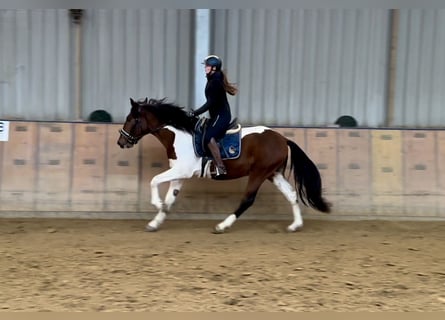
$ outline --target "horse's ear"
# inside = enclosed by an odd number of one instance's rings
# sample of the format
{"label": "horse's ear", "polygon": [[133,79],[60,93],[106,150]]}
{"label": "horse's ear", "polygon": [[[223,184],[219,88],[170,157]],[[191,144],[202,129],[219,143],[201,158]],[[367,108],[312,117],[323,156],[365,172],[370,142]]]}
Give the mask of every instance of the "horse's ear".
{"label": "horse's ear", "polygon": [[149,103],[148,102],[148,98],[147,96],[143,102],[145,104]]}
{"label": "horse's ear", "polygon": [[131,97],[130,100],[132,106],[136,105],[136,103]]}

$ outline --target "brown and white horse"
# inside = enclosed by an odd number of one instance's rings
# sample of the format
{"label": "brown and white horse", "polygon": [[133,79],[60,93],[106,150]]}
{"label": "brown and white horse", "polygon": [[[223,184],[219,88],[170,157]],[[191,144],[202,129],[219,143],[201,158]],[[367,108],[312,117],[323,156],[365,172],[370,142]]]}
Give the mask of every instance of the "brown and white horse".
{"label": "brown and white horse", "polygon": [[[238,208],[215,227],[215,232],[220,233],[231,227],[236,220],[253,204],[260,186],[267,180],[271,181],[283,194],[292,207],[293,221],[286,229],[291,232],[299,230],[303,224],[298,198],[305,204],[321,212],[329,213],[331,205],[322,197],[322,183],[320,174],[316,166],[297,144],[275,131],[265,126],[254,126],[241,128],[241,152],[237,159],[223,160],[228,172],[224,180],[235,179],[248,176],[247,186]],[[159,210],[156,215],[146,226],[147,231],[156,231],[164,221],[176,199],[185,179],[195,176],[207,178],[212,178],[209,166],[205,166],[203,175],[203,158],[196,154],[194,148],[193,134],[198,118],[190,116],[183,108],[171,103],[167,103],[165,99],[159,100],[153,99],[136,102],[131,98],[131,110],[127,117],[122,129],[117,143],[122,148],[130,148],[144,136],[148,134],[154,135],[165,147],[171,168],[153,177],[151,181],[151,203]],[[295,187],[285,178],[284,173],[287,163],[289,149],[291,165],[290,169],[294,174]],[[159,184],[169,182],[169,187],[164,200],[160,199]]]}

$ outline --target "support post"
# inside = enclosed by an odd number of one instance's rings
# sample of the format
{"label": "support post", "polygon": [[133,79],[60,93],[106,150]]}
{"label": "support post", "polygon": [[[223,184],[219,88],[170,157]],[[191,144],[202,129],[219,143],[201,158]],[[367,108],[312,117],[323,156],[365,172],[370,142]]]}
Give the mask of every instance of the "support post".
{"label": "support post", "polygon": [[390,9],[390,34],[389,53],[388,74],[387,97],[386,105],[385,126],[390,127],[394,125],[395,102],[396,82],[396,76],[397,56],[398,46],[399,24],[399,9]]}
{"label": "support post", "polygon": [[193,98],[194,106],[191,108],[196,108],[201,106],[205,101],[204,89],[207,81],[205,75],[204,69],[202,62],[207,55],[209,55],[210,45],[210,9],[195,9],[195,40],[194,73],[194,100]]}
{"label": "support post", "polygon": [[82,88],[81,90],[82,82],[82,25],[83,9],[70,9],[69,11],[74,28],[74,62],[73,60],[74,82],[74,119],[78,120],[82,120]]}

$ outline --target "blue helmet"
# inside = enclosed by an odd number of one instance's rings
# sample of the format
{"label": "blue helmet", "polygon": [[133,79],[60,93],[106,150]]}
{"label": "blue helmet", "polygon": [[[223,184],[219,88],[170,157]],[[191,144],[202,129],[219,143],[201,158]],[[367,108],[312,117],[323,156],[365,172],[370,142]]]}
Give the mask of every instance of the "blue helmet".
{"label": "blue helmet", "polygon": [[222,66],[222,62],[220,58],[218,56],[214,55],[208,55],[204,60],[203,64],[207,65],[205,66],[210,66],[215,68],[216,72],[217,71],[221,70]]}

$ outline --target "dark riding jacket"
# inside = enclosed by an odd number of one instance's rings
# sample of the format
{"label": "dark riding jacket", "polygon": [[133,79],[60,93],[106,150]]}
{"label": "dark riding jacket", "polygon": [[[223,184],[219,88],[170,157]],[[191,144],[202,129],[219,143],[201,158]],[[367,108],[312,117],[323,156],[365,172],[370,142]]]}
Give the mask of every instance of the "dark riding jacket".
{"label": "dark riding jacket", "polygon": [[212,136],[217,140],[223,137],[231,121],[231,112],[223,82],[224,75],[221,72],[217,71],[215,73],[206,75],[208,80],[205,89],[205,94],[207,101],[199,108],[192,112],[196,115],[200,115],[208,110],[210,117],[209,125],[207,129],[205,140],[209,141]]}
{"label": "dark riding jacket", "polygon": [[199,115],[209,110],[210,118],[215,119],[218,115],[229,114],[231,113],[230,108],[227,97],[223,82],[223,74],[217,70],[215,73],[207,75],[207,79],[208,79],[205,90],[206,101],[201,107],[194,111],[194,115]]}

